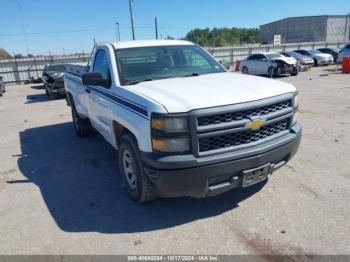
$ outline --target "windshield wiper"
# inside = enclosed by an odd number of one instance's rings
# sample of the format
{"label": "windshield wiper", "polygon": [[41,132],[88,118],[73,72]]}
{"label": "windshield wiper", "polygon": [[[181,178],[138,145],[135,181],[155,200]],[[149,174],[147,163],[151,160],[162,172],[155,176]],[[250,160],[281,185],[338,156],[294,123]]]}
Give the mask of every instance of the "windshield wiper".
{"label": "windshield wiper", "polygon": [[128,85],[135,85],[141,82],[153,81],[153,79],[151,78],[145,78],[147,79],[140,80],[136,80],[132,81],[134,80],[126,81],[127,86]]}
{"label": "windshield wiper", "polygon": [[194,72],[190,74],[183,77],[190,77],[197,76],[201,75],[197,72]]}

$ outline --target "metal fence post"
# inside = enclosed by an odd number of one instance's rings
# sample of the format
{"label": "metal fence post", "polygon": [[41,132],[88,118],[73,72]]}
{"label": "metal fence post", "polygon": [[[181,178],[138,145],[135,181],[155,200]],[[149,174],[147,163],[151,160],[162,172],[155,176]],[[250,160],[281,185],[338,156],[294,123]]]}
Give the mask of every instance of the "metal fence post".
{"label": "metal fence post", "polygon": [[14,57],[14,80],[17,85],[18,82],[19,84],[21,80],[20,77],[19,72],[18,65],[15,54]]}

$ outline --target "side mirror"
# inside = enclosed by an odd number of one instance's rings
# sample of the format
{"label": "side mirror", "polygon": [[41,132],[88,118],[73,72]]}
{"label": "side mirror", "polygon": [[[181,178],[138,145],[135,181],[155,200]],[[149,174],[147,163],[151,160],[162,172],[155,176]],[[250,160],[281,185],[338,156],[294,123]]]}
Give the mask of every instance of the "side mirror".
{"label": "side mirror", "polygon": [[111,83],[112,82],[108,79],[104,79],[100,73],[92,72],[87,72],[89,73],[84,73],[82,76],[82,81],[83,85],[99,86],[106,87],[110,87]]}

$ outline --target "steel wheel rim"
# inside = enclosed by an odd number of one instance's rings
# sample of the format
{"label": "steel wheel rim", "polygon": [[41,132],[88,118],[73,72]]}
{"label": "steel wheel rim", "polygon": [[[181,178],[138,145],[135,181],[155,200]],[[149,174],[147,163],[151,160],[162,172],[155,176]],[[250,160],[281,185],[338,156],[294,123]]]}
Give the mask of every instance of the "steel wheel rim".
{"label": "steel wheel rim", "polygon": [[125,149],[122,156],[123,169],[126,180],[128,184],[131,189],[136,189],[137,183],[137,176],[136,169],[135,160],[131,153],[130,154],[129,150]]}

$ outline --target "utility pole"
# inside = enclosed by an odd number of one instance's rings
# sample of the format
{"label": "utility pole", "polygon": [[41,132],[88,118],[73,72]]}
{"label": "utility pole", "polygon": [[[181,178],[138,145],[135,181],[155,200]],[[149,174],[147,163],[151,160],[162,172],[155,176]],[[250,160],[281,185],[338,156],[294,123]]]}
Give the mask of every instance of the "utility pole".
{"label": "utility pole", "polygon": [[22,30],[25,44],[27,55],[30,53],[29,48],[29,46],[27,36],[25,25],[23,13],[22,7],[20,2],[17,3],[18,7],[21,21]]}
{"label": "utility pole", "polygon": [[155,17],[155,30],[156,38],[158,41],[158,24],[157,17]]}
{"label": "utility pole", "polygon": [[119,41],[121,40],[120,35],[119,21],[118,23],[116,20],[116,18],[114,18],[114,23],[116,36],[116,40]]}
{"label": "utility pole", "polygon": [[[346,17],[345,29],[344,36],[344,42],[346,42],[350,36],[350,34],[348,31],[348,25],[349,27],[350,28],[349,24],[349,21],[348,21],[350,17],[350,15],[349,13]],[[348,32],[349,34],[349,35],[348,37]],[[350,30],[349,28],[349,32]]]}
{"label": "utility pole", "polygon": [[129,2],[129,8],[131,21],[132,35],[133,40],[135,40],[135,35],[134,20],[132,6],[132,2],[134,2],[134,0],[128,0]]}

